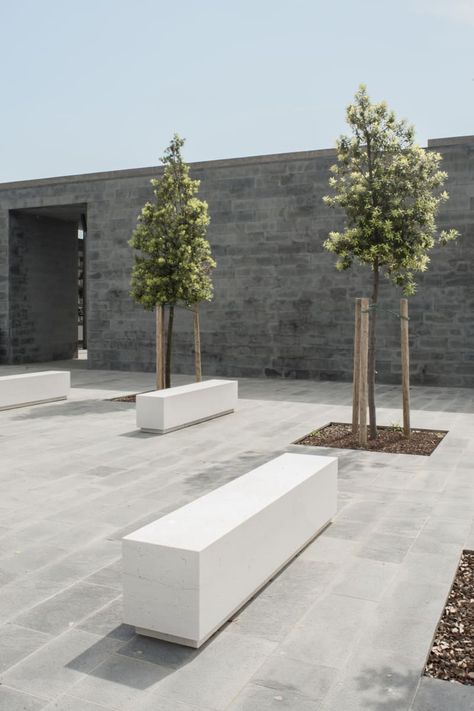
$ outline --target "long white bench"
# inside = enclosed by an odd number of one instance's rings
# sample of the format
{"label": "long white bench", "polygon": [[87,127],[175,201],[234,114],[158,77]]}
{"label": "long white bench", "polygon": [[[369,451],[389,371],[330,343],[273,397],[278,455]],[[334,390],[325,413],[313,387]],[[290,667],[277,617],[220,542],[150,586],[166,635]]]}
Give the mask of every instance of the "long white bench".
{"label": "long white bench", "polygon": [[233,412],[236,408],[238,396],[238,381],[226,380],[209,380],[205,381],[137,395],[136,400],[136,415],[137,427],[145,431],[162,434],[210,419]]}
{"label": "long white bench", "polygon": [[70,389],[70,373],[66,371],[43,371],[39,372],[10,375],[0,377],[0,410],[66,399]]}
{"label": "long white bench", "polygon": [[287,453],[125,537],[123,541],[123,562],[124,622],[136,627],[137,633],[198,648],[230,617],[329,523],[336,511],[337,489],[337,458]]}

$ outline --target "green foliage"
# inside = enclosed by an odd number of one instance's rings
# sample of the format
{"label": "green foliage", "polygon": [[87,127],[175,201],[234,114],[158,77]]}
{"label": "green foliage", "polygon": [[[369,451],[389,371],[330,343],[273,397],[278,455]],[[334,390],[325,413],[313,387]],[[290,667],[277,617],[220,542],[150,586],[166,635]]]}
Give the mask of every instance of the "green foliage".
{"label": "green foliage", "polygon": [[336,265],[339,270],[348,269],[355,260],[380,270],[408,296],[416,290],[415,273],[426,271],[430,260],[428,254],[437,242],[443,244],[456,238],[458,234],[455,229],[437,234],[435,220],[440,204],[448,199],[447,193],[441,189],[448,175],[438,168],[442,157],[438,153],[423,149],[414,143],[414,128],[403,120],[398,120],[384,102],[371,104],[365,86],[361,85],[353,103],[347,108],[346,117],[352,132],[352,136],[341,136],[337,143],[337,164],[331,167],[330,183],[335,195],[325,196],[324,201],[328,206],[344,208],[347,219],[347,228],[342,232],[331,232],[323,246],[338,256]]}
{"label": "green foliage", "polygon": [[136,255],[131,280],[131,296],[147,309],[152,310],[159,304],[175,305],[181,303],[189,306],[198,302],[211,300],[213,291],[211,273],[216,264],[212,257],[210,246],[205,235],[210,221],[207,210],[207,203],[196,198],[200,182],[189,177],[189,168],[182,160],[181,149],[185,141],[175,134],[162,159],[164,170],[162,177],[151,181],[155,196],[155,203],[147,202],[143,208],[129,244],[142,254]]}

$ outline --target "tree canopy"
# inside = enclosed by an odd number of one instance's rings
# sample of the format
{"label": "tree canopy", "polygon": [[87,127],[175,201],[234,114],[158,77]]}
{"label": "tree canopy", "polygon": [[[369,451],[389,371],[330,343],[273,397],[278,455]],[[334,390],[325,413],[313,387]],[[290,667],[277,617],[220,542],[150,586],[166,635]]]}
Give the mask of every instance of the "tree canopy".
{"label": "tree canopy", "polygon": [[439,168],[441,157],[439,153],[419,147],[414,141],[414,128],[404,120],[398,120],[385,102],[371,103],[365,86],[361,85],[352,104],[347,108],[346,117],[353,135],[340,137],[337,142],[337,164],[331,167],[330,185],[335,193],[324,198],[326,205],[345,209],[346,226],[343,232],[331,232],[324,244],[325,248],[337,255],[337,269],[346,270],[356,260],[383,272],[395,284],[401,287],[406,295],[412,295],[416,289],[415,273],[426,271],[430,260],[428,253],[438,242],[445,243],[458,237],[457,230],[450,230],[437,233],[435,220],[440,204],[448,199],[447,193],[441,189],[448,175]]}
{"label": "tree canopy", "polygon": [[181,150],[185,140],[175,134],[162,159],[164,167],[163,176],[151,181],[156,201],[144,204],[129,245],[141,253],[136,255],[131,280],[131,296],[147,309],[152,310],[157,305],[174,305],[181,303],[188,306],[212,299],[213,291],[211,273],[216,264],[212,257],[209,243],[206,238],[207,228],[210,222],[207,203],[197,198],[200,181],[191,179],[188,166],[182,161]]}

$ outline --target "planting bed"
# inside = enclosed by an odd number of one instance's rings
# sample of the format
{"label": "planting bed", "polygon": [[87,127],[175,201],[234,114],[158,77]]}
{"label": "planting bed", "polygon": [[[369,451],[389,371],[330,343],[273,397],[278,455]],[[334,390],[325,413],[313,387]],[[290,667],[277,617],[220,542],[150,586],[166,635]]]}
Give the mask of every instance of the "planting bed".
{"label": "planting bed", "polygon": [[435,636],[433,645],[424,671],[425,675],[451,681],[456,681],[465,684],[474,685],[474,551],[464,551],[441,619]]}
{"label": "planting bed", "polygon": [[436,448],[448,432],[443,431],[431,430],[412,429],[410,438],[405,438],[400,427],[396,426],[386,427],[378,427],[378,437],[374,440],[368,439],[367,447],[363,447],[359,444],[358,437],[352,434],[351,425],[346,423],[331,423],[306,435],[294,443],[309,446],[317,446],[347,449],[366,449],[370,451],[375,451],[391,453],[399,453],[429,456]]}

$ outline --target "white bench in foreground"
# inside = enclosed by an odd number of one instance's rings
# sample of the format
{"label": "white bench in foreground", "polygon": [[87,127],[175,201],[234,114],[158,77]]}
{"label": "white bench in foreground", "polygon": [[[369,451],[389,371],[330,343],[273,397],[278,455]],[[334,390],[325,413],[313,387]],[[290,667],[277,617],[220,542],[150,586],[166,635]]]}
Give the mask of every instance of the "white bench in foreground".
{"label": "white bench in foreground", "polygon": [[0,410],[66,399],[70,388],[70,373],[66,371],[43,371],[39,372],[4,376],[0,377]]}
{"label": "white bench in foreground", "polygon": [[337,486],[337,458],[287,453],[283,455],[123,538],[123,562],[124,622],[136,627],[137,633],[198,648],[228,619],[327,525],[336,512]]}
{"label": "white bench in foreground", "polygon": [[205,381],[137,395],[136,400],[136,415],[137,427],[145,431],[162,434],[210,419],[233,412],[237,406],[238,392],[238,381],[226,380],[209,380]]}

